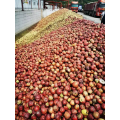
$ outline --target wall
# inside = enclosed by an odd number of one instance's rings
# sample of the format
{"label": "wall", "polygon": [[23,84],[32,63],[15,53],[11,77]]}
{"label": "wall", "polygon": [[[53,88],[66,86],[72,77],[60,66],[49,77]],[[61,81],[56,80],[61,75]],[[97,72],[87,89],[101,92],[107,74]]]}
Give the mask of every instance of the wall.
{"label": "wall", "polygon": [[[19,9],[22,8],[21,1],[22,0],[15,0],[15,9]],[[27,0],[28,2],[29,3],[24,3],[23,5],[24,9],[31,9],[31,0]],[[32,9],[37,9],[38,7],[38,0],[32,0]],[[43,1],[41,0],[39,0],[39,7],[42,8],[43,8]],[[41,1],[41,5],[40,7],[40,3]],[[35,2],[35,6],[34,4]]]}
{"label": "wall", "polygon": [[41,10],[36,10],[38,9],[34,10],[30,10],[26,11],[28,10],[24,11],[15,11],[15,35],[19,33],[28,28],[36,23],[41,20]]}

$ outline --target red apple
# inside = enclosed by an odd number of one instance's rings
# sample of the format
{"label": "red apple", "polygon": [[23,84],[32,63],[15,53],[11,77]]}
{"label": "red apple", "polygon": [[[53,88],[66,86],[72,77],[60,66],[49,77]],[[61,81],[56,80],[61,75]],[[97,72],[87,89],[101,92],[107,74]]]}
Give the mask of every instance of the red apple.
{"label": "red apple", "polygon": [[94,106],[90,106],[89,110],[90,112],[94,112],[95,110]]}
{"label": "red apple", "polygon": [[92,114],[90,114],[92,113],[88,114],[88,118],[87,116],[88,120],[94,120],[94,118]]}
{"label": "red apple", "polygon": [[101,107],[104,109],[105,109],[105,103],[102,103]]}
{"label": "red apple", "polygon": [[97,111],[101,109],[101,108],[100,104],[95,104],[94,106]]}
{"label": "red apple", "polygon": [[86,102],[85,105],[86,108],[89,108],[90,107],[90,103],[88,102]]}

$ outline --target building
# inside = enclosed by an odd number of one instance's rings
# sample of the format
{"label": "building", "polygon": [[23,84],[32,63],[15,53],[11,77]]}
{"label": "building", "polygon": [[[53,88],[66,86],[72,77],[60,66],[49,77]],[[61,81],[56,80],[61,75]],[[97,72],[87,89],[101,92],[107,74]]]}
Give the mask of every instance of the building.
{"label": "building", "polygon": [[[38,0],[23,0],[23,1],[27,1],[27,3],[22,2],[24,3],[23,4],[24,9],[31,9],[31,5],[32,7],[32,9],[38,9]],[[22,0],[15,0],[15,9],[21,9],[22,8],[21,1]],[[39,8],[43,9],[43,0],[39,0]],[[31,4],[32,2],[32,6]]]}

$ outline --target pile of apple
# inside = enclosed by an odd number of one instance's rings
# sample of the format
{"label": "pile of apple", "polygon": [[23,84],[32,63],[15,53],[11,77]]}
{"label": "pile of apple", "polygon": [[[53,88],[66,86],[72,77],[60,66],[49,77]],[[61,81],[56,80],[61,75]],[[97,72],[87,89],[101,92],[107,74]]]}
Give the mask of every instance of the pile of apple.
{"label": "pile of apple", "polygon": [[[105,81],[105,63],[105,26],[103,25],[96,24],[90,21],[82,19],[82,20],[79,19],[74,22],[70,24],[60,28],[41,38],[41,39],[17,48],[15,51],[15,119],[18,120],[105,120]],[[104,80],[101,82],[100,80]]]}

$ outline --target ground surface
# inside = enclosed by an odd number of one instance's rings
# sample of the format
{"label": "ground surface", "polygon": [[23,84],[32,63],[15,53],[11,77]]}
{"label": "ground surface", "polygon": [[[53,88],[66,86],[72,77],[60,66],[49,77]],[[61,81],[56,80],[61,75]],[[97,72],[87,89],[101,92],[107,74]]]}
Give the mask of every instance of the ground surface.
{"label": "ground surface", "polygon": [[94,21],[96,23],[101,23],[100,18],[93,17],[88,15],[83,14],[85,13],[79,12],[77,13],[81,15],[82,15],[84,19]]}

